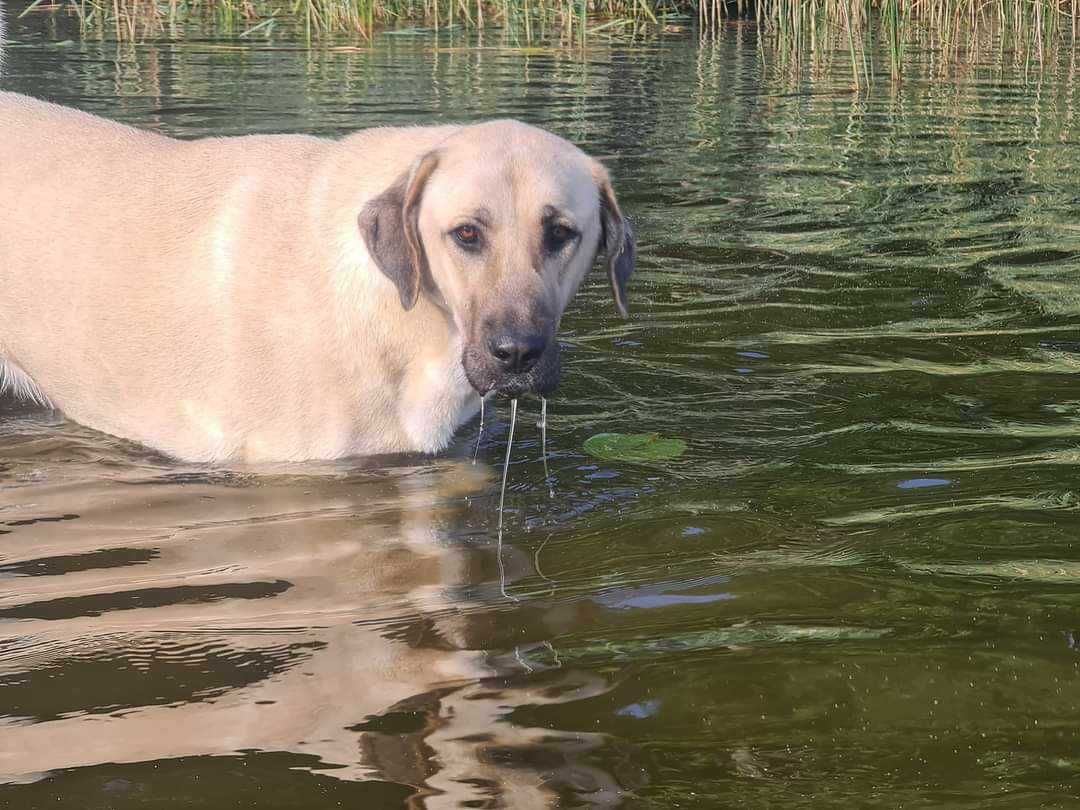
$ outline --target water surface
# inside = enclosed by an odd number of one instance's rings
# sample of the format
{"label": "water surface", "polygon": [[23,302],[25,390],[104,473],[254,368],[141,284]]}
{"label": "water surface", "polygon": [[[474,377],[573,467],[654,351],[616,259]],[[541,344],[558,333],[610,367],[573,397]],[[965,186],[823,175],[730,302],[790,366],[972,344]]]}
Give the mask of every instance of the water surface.
{"label": "water surface", "polygon": [[[880,75],[868,93],[855,92],[844,56],[791,73],[744,27],[731,27],[713,44],[677,37],[631,46],[600,43],[587,52],[504,47],[506,39],[399,34],[334,49],[201,38],[127,46],[84,40],[39,20],[15,24],[4,86],[182,137],[280,131],[336,136],[358,127],[513,116],[550,128],[605,160],[641,238],[630,321],[616,320],[598,270],[566,318],[564,386],[549,407],[553,498],[545,481],[533,403],[524,403],[512,460],[503,544],[495,533],[506,408],[485,429],[477,467],[468,462],[478,426],[467,427],[447,457],[320,465],[259,473],[180,466],[47,414],[5,405],[0,427],[0,807],[244,807],[1070,807],[1079,806],[1080,522],[1080,150],[1073,54],[1060,53],[1040,72],[992,51],[957,60],[912,47],[901,86]],[[684,458],[653,465],[597,461],[581,450],[588,436],[607,430],[656,432],[689,442]]]}

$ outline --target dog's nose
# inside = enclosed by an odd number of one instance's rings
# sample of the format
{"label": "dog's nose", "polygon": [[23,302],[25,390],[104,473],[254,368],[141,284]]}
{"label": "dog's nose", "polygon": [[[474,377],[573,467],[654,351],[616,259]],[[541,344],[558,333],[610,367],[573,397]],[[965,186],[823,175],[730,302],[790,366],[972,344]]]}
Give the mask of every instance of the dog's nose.
{"label": "dog's nose", "polygon": [[504,372],[518,374],[524,373],[533,368],[543,353],[547,345],[547,338],[541,335],[515,336],[503,335],[492,339],[489,344],[489,350]]}

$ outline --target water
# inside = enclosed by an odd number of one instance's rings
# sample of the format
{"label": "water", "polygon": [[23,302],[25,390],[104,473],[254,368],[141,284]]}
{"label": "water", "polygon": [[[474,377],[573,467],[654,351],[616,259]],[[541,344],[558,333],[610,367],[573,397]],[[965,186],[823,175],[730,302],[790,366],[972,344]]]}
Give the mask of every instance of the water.
{"label": "water", "polygon": [[[206,39],[126,47],[78,40],[39,21],[16,25],[5,85],[179,136],[279,131],[337,134],[359,126],[514,116],[551,128],[606,160],[641,239],[629,321],[616,320],[598,269],[566,319],[564,388],[548,404],[551,499],[535,424],[540,403],[522,402],[510,469],[503,545],[496,543],[498,485],[509,409],[489,409],[477,466],[470,464],[479,425],[468,426],[445,458],[314,465],[259,473],[178,466],[50,415],[6,406],[0,429],[0,807],[406,807],[490,806],[1048,808],[1080,806],[1077,692],[1080,657],[1080,280],[1080,97],[1068,52],[1037,73],[990,51],[959,61],[913,47],[901,87],[881,76],[867,95],[853,92],[845,55],[792,76],[747,28],[732,27],[712,46],[677,36],[633,48],[599,44],[588,53],[502,48],[504,40],[390,35],[365,46],[318,50]],[[684,458],[652,465],[595,461],[581,450],[588,436],[608,430],[658,433],[690,442]]]}

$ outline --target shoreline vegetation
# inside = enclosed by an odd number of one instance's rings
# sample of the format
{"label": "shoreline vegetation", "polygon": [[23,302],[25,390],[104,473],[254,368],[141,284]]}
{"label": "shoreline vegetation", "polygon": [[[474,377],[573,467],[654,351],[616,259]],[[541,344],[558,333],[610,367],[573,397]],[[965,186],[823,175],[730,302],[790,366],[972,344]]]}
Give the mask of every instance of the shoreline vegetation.
{"label": "shoreline vegetation", "polygon": [[508,33],[508,41],[517,47],[539,45],[586,48],[596,40],[638,41],[666,33],[698,32],[703,38],[721,36],[728,25],[754,24],[795,67],[823,52],[847,52],[855,84],[869,85],[875,72],[873,52],[885,53],[892,78],[899,81],[904,49],[913,43],[960,55],[991,47],[1025,65],[1038,65],[1061,47],[1074,49],[1080,28],[1080,0],[441,0],[32,0],[17,16],[33,14],[65,15],[76,20],[85,36],[109,36],[123,42],[180,35],[194,28],[242,38],[300,37],[310,40],[351,35],[367,39],[380,32],[390,34],[498,30]]}

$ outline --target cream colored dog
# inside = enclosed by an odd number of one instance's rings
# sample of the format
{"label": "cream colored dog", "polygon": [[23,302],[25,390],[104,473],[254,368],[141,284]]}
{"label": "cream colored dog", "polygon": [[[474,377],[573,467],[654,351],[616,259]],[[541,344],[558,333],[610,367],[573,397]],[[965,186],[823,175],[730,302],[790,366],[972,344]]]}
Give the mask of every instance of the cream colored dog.
{"label": "cream colored dog", "polygon": [[369,129],[337,141],[301,136],[256,136],[180,141],[13,93],[0,92],[0,384],[50,403],[78,422],[192,461],[288,461],[396,452],[438,452],[478,409],[482,394],[548,393],[558,384],[559,356],[555,336],[563,311],[602,249],[618,311],[625,314],[625,288],[634,264],[634,240],[601,165],[553,134],[510,120],[463,126]]}

